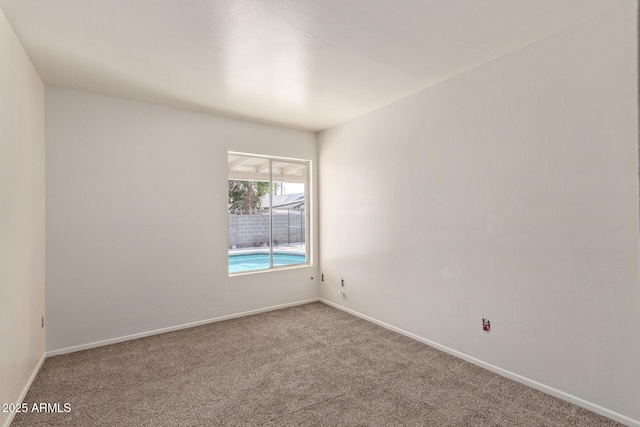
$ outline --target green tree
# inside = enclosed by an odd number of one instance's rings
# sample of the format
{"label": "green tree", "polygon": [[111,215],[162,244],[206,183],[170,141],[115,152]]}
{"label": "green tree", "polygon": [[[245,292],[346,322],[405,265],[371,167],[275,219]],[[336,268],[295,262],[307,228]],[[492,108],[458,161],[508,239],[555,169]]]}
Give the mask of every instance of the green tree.
{"label": "green tree", "polygon": [[262,197],[269,192],[269,182],[243,181],[229,180],[229,213],[238,214],[253,214],[262,208]]}

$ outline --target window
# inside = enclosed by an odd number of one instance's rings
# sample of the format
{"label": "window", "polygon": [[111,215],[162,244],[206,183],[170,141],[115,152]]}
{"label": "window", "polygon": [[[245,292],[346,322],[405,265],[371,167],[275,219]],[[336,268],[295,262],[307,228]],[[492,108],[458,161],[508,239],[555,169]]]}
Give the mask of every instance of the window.
{"label": "window", "polygon": [[308,189],[309,161],[270,157],[228,152],[228,190],[229,238],[228,269],[230,275],[246,272],[270,269],[309,264]]}

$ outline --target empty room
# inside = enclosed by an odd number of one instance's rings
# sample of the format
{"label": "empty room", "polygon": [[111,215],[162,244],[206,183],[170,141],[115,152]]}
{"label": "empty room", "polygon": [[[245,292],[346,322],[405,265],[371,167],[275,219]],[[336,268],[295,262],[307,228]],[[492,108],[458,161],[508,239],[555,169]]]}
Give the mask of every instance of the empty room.
{"label": "empty room", "polygon": [[640,426],[640,308],[638,12],[637,0],[188,0],[0,0],[0,426],[304,426],[308,425],[543,426]]}

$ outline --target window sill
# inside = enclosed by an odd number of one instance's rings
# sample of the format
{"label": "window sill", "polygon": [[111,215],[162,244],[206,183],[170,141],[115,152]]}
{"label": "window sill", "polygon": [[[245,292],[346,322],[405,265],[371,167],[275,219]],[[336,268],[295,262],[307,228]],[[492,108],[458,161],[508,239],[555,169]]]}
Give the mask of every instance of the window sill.
{"label": "window sill", "polygon": [[228,277],[246,276],[249,275],[260,274],[280,271],[289,270],[299,269],[313,267],[312,263],[303,263],[305,264],[288,265],[275,267],[267,269],[255,270],[233,273],[228,273]]}

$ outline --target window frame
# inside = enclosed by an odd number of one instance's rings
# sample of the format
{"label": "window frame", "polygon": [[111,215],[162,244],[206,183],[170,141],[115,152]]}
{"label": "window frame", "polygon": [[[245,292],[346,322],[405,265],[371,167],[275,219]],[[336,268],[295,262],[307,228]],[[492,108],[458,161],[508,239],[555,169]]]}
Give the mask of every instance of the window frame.
{"label": "window frame", "polygon": [[[229,228],[230,220],[229,213],[227,213],[227,269],[228,277],[238,276],[276,271],[310,267],[313,265],[312,260],[312,251],[311,244],[312,234],[311,225],[312,197],[311,180],[312,160],[248,153],[229,150],[227,153],[227,160],[230,155],[248,157],[268,160],[269,164],[269,257],[269,268],[237,272],[229,272]],[[273,266],[273,256],[274,252],[273,241],[273,182],[273,162],[283,162],[303,165],[305,169],[304,186],[304,196],[305,206],[304,211],[305,231],[304,235],[305,255],[305,262],[303,263],[278,266]],[[232,180],[229,173],[229,169],[227,169],[227,182]]]}

